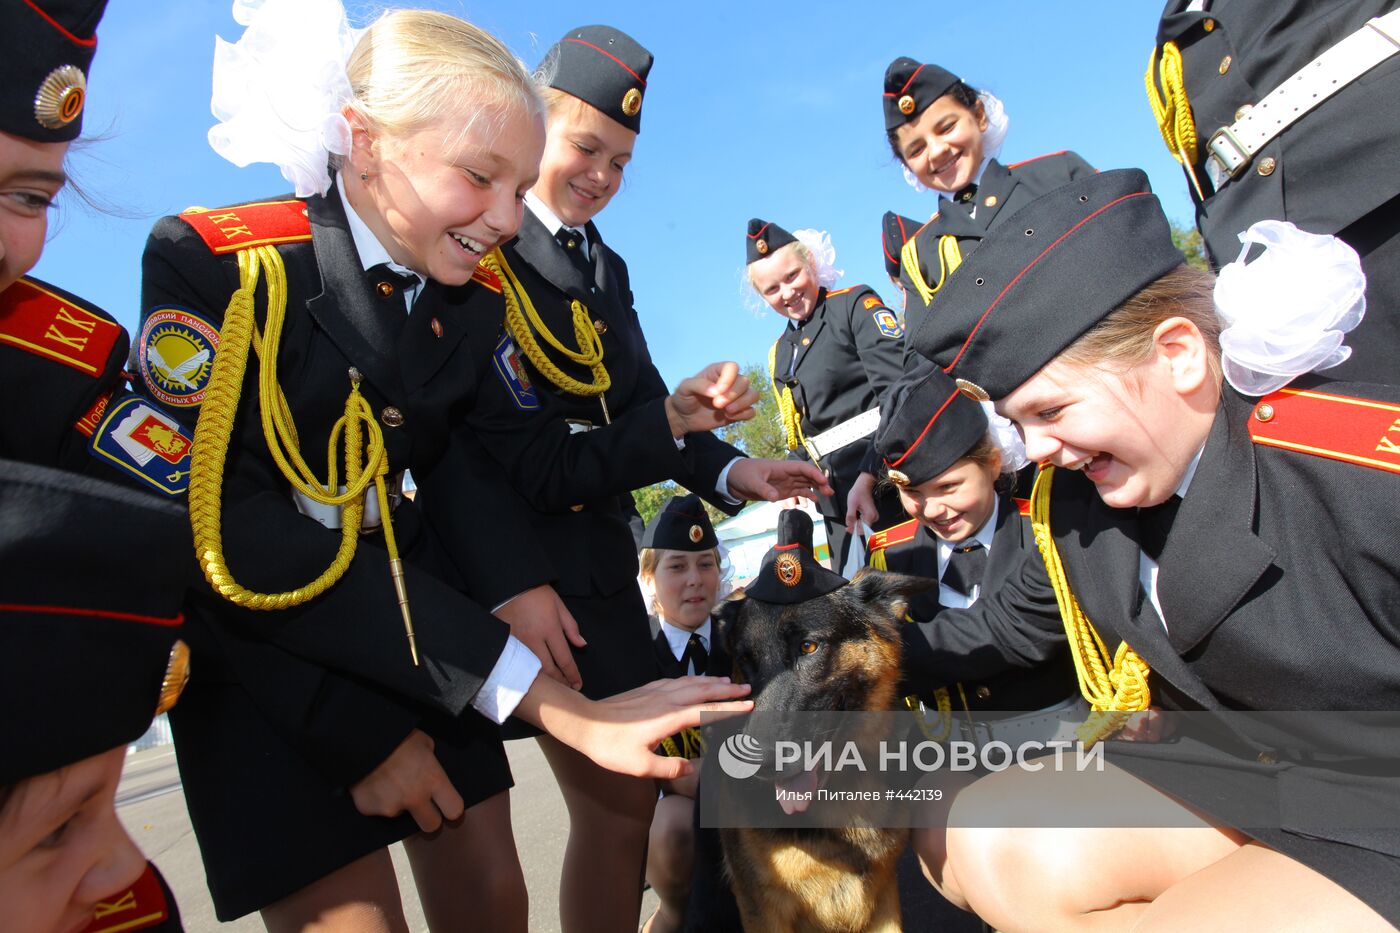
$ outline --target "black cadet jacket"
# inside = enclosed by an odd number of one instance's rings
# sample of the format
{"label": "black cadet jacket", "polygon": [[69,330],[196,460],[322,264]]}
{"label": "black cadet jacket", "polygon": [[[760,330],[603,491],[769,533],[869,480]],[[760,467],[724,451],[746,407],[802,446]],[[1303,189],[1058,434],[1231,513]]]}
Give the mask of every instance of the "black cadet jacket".
{"label": "black cadet jacket", "polygon": [[[968,711],[995,710],[1031,711],[1045,708],[1077,692],[1077,680],[1067,646],[1062,646],[1045,661],[1028,670],[1014,670],[963,681],[961,695],[954,700],[956,710],[965,700]],[[980,591],[979,599],[985,599],[1007,580],[1015,577],[1036,549],[1027,511],[1020,510],[1024,501],[1000,494],[995,528]],[[869,565],[893,572],[938,580],[938,539],[915,519],[871,536]],[[940,603],[937,589],[912,598],[907,615],[916,623],[936,623],[937,616],[949,610]],[[912,691],[926,697],[949,682],[922,678],[921,671],[906,669],[906,683]]]}
{"label": "black cadet jacket", "polygon": [[[594,276],[587,278],[532,211],[526,209],[518,236],[499,251],[549,332],[564,345],[576,349],[572,304],[580,302],[602,343],[603,359],[611,384],[605,394],[612,430],[595,431],[609,424],[598,397],[571,394],[555,387],[506,333],[503,322],[504,307],[500,293],[478,294],[470,307],[473,339],[489,342],[495,354],[493,370],[481,374],[476,405],[465,414],[465,426],[499,462],[520,494],[534,507],[533,526],[552,563],[560,594],[568,596],[610,595],[634,584],[637,572],[636,543],[628,523],[631,490],[670,478],[732,515],[739,507],[720,498],[715,491],[720,472],[741,452],[706,432],[688,434],[682,450],[672,437],[663,406],[669,391],[652,361],[633,301],[626,263],[604,243],[594,224],[586,225]],[[589,384],[594,379],[587,368],[567,360],[542,337],[536,340],[552,362],[571,377]],[[570,433],[588,430],[596,445],[586,456],[570,457],[564,450]],[[547,426],[530,436],[520,426],[534,418]],[[443,527],[437,515],[432,519],[446,537],[458,537],[466,530]]]}
{"label": "black cadet jacket", "polygon": [[[994,159],[988,162],[975,191],[967,201],[939,198],[940,210],[910,238],[915,246],[906,248],[901,257],[901,281],[906,293],[905,331],[913,333],[926,310],[936,298],[936,294],[948,272],[940,255],[940,239],[945,236],[955,236],[961,256],[969,254],[1001,219],[1008,218],[1035,199],[1075,179],[1093,173],[1094,169],[1074,152],[1062,151],[1005,166]],[[906,352],[906,365],[911,367],[919,358],[910,347]],[[909,259],[911,250],[916,260],[911,266]]]}
{"label": "black cadet jacket", "polygon": [[[239,278],[235,253],[215,254],[194,224],[214,243],[270,239],[286,267],[288,298],[277,372],[299,435],[300,450],[319,477],[325,469],[328,434],[345,409],[351,366],[363,374],[362,393],[381,423],[391,471],[409,469],[439,511],[458,511],[480,531],[445,550],[426,530],[418,506],[405,500],[393,515],[422,666],[413,666],[380,532],[363,536],[346,575],[316,600],[276,612],[248,611],[209,594],[212,642],[202,664],[202,676],[240,681],[271,722],[286,727],[322,773],[335,784],[350,785],[374,767],[418,724],[423,706],[461,715],[501,654],[509,630],[483,609],[550,579],[548,560],[534,549],[523,505],[469,438],[450,431],[471,407],[488,357],[467,339],[466,302],[480,282],[450,289],[429,280],[407,316],[403,296],[392,283],[361,266],[338,194],[306,199],[302,228],[288,231],[285,213],[302,202],[265,202],[161,219],[152,233],[143,261],[143,313],[148,319],[165,308],[179,307],[218,327]],[[306,585],[329,565],[341,535],[300,514],[266,446],[258,413],[257,361],[250,353],[223,483],[223,538],[228,564],[239,583],[258,592],[275,592]],[[265,329],[266,297],[261,286],[256,304],[258,326]],[[179,413],[192,424],[194,406]]]}
{"label": "black cadet jacket", "polygon": [[[675,655],[662,628],[659,617],[653,614],[649,616],[649,621],[653,644],[662,676],[669,678],[679,678],[688,674],[688,670],[682,667],[680,661]],[[706,668],[696,674],[728,677],[732,675],[732,662],[719,637],[717,625],[712,620]]]}
{"label": "black cadet jacket", "polygon": [[[902,329],[897,316],[871,287],[863,284],[833,291],[821,290],[811,315],[801,324],[789,324],[771,349],[771,376],[777,388],[790,387],[804,437],[811,438],[875,407],[902,373]],[[870,444],[857,441],[824,457],[821,466],[827,470],[836,495],[818,499],[818,509],[824,517],[844,519],[847,493],[861,471],[861,461]],[[806,452],[799,447],[797,454],[806,458]]]}

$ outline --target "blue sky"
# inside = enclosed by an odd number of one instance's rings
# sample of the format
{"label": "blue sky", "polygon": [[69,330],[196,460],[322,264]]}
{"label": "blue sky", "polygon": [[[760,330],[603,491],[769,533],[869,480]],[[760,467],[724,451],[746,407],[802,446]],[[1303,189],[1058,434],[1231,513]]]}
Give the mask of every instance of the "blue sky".
{"label": "blue sky", "polygon": [[[886,144],[879,101],[884,69],[899,54],[937,63],[1001,97],[1012,122],[1001,160],[1009,162],[1071,148],[1099,168],[1137,166],[1146,170],[1170,217],[1189,224],[1192,214],[1182,174],[1165,149],[1146,104],[1142,80],[1159,12],[1156,2],[1026,0],[902,3],[629,3],[540,0],[489,5],[448,1],[422,4],[462,15],[496,34],[531,67],[566,29],[587,22],[609,23],[629,32],[655,53],[637,151],[623,190],[597,220],[605,239],[628,260],[639,313],[657,366],[671,385],[715,359],[762,362],[782,323],[775,313],[746,309],[741,296],[744,226],[750,216],[830,231],[846,285],[867,282],[896,304],[881,261],[878,224],[886,209],[924,220],[936,209],[934,195],[907,188]],[[67,199],[36,274],[99,303],[131,329],[139,315],[140,253],[155,218],[197,204],[209,207],[283,193],[290,188],[272,166],[237,169],[207,147],[213,36],[236,39],[241,33],[224,0],[112,0],[100,30],[85,126],[104,137],[73,157],[71,168],[84,186],[120,209],[121,215],[95,214]],[[351,20],[363,25],[385,6],[350,0]]]}

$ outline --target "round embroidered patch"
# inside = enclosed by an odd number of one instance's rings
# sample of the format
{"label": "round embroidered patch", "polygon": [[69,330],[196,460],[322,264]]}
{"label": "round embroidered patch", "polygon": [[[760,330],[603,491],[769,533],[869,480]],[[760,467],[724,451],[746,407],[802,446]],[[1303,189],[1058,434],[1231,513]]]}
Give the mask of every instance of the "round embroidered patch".
{"label": "round embroidered patch", "polygon": [[178,408],[199,406],[204,399],[219,341],[218,330],[189,309],[168,306],[155,308],[147,317],[139,337],[139,365],[143,383],[152,397],[167,405]]}

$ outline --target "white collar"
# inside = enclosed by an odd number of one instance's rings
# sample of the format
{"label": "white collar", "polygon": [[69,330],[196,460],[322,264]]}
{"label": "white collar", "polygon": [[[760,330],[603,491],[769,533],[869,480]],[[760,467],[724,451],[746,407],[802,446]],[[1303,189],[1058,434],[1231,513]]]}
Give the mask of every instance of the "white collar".
{"label": "white collar", "polygon": [[[681,660],[692,632],[668,622],[658,616],[662,630],[666,637],[669,647],[677,661]],[[693,632],[700,636],[702,644],[708,653],[710,647],[712,620],[708,618]]]}
{"label": "white collar", "polygon": [[[565,225],[555,212],[540,199],[531,188],[525,195],[525,204],[545,227],[551,236],[556,236]],[[583,239],[585,257],[590,255],[589,249],[590,245],[586,225],[576,228]]]}
{"label": "white collar", "polygon": [[1187,491],[1194,478],[1204,451],[1204,443],[1201,448],[1197,451],[1187,468],[1180,483],[1175,492],[1176,495],[1184,499]]}
{"label": "white collar", "polygon": [[938,573],[940,581],[947,566],[949,560],[955,548],[966,547],[974,542],[981,544],[989,556],[997,524],[1000,497],[994,500],[993,509],[985,523],[974,535],[955,544],[935,537],[937,543],[938,565]]}
{"label": "white collar", "polygon": [[395,262],[387,250],[361,218],[351,204],[344,189],[343,176],[337,173],[335,182],[347,219],[347,225],[364,271],[379,265],[388,265],[390,269],[397,273],[416,277],[422,285],[426,280],[426,276],[416,271]]}

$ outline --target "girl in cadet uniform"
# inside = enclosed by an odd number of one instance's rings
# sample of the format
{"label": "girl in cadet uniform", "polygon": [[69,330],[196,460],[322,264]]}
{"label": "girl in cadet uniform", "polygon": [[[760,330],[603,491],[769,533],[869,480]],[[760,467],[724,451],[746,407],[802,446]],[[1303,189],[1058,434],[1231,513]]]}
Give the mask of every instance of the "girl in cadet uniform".
{"label": "girl in cadet uniform", "polygon": [[[521,508],[483,454],[449,429],[471,405],[486,355],[466,335],[466,298],[495,280],[476,271],[479,257],[514,234],[543,144],[540,102],[521,64],[492,37],[456,17],[428,11],[392,11],[357,36],[338,4],[287,1],[259,6],[238,45],[220,47],[215,69],[216,149],[232,160],[278,163],[301,194],[163,218],[150,236],[143,263],[143,328],[138,348],[146,396],[194,423],[189,502],[197,557],[214,590],[201,598],[200,677],[173,719],[183,782],[218,917],[227,920],[258,909],[269,929],[403,930],[405,923],[387,845],[404,839],[429,925],[436,929],[526,929],[524,882],[510,836],[507,764],[497,727],[514,712],[611,768],[673,779],[689,766],[651,754],[658,740],[699,719],[691,703],[739,693],[715,680],[669,681],[610,702],[589,701],[540,673],[540,663],[483,604],[509,620],[559,614],[546,559],[535,552]],[[472,541],[437,542],[414,502],[396,503],[395,477],[408,468],[436,509],[462,511],[491,532]]]}
{"label": "girl in cadet uniform", "polygon": [[[800,229],[795,236],[776,224],[755,218],[749,221],[746,237],[747,277],[752,288],[788,324],[768,353],[770,377],[790,450],[800,457],[809,457],[826,472],[836,494],[818,499],[818,508],[824,519],[833,570],[845,570],[852,545],[845,518],[847,497],[869,449],[869,437],[878,425],[880,400],[901,374],[903,328],[899,318],[871,287],[863,284],[832,290],[841,273],[833,267],[835,252],[826,233]],[[873,530],[895,523],[901,515],[896,497],[883,494],[864,517]]]}
{"label": "girl in cadet uniform", "polygon": [[[653,594],[650,622],[655,653],[664,676],[672,677],[696,674],[730,675],[730,662],[722,646],[715,639],[711,611],[718,599],[722,573],[718,543],[710,519],[698,495],[675,496],[652,520],[645,532],[640,556],[641,580]],[[658,908],[642,927],[643,933],[675,933],[683,928],[696,850],[693,827],[699,765],[706,750],[698,729],[687,729],[662,743],[666,754],[685,756],[696,764],[696,772],[678,780],[664,783],[652,822],[647,857],[647,879],[660,901]]]}
{"label": "girl in cadet uniform", "polygon": [[[1400,867],[1395,784],[1369,775],[1394,774],[1394,716],[1280,715],[1269,725],[1225,711],[1391,710],[1400,698],[1400,539],[1376,521],[1396,503],[1400,466],[1395,424],[1400,388],[1324,382],[1321,389],[1286,388],[1292,378],[1345,360],[1342,336],[1362,317],[1364,282],[1355,253],[1338,240],[1268,221],[1245,232],[1253,260],[1229,265],[1215,278],[1186,266],[1143,173],[1127,169],[1079,179],[1034,202],[989,236],[946,285],[941,309],[915,336],[916,349],[1019,425],[1029,457],[1044,464],[1030,507],[1042,557],[970,609],[945,611],[934,625],[907,626],[906,652],[929,672],[964,678],[1041,661],[1069,638],[1083,694],[1095,710],[1079,734],[1089,741],[1113,735],[1134,711],[1162,710],[1133,722],[1135,742],[1108,742],[1104,773],[1003,772],[960,794],[943,847],[921,853],[936,863],[948,893],[998,929],[1387,929],[1400,922]],[[1161,743],[1164,711],[1198,711]],[[1055,829],[989,827],[1045,824],[1035,814],[1056,813]]]}
{"label": "girl in cadet uniform", "polygon": [[[462,428],[498,460],[533,509],[528,523],[535,531],[576,629],[548,619],[513,625],[513,631],[568,683],[595,698],[630,689],[659,675],[637,577],[637,547],[628,523],[631,490],[669,477],[731,513],[746,499],[788,496],[824,484],[819,473],[807,465],[750,459],[708,433],[681,424],[683,414],[715,416],[706,427],[722,426],[756,397],[733,363],[712,366],[701,374],[715,407],[696,410],[697,399],[670,395],[649,354],[622,258],[605,242],[594,220],[617,193],[640,131],[652,55],[628,35],[606,25],[573,28],[548,51],[538,71],[547,108],[544,156],[528,193],[518,236],[482,262],[499,280],[499,290],[481,293],[468,315],[494,351],[496,366],[482,380],[477,403],[465,416]],[[654,784],[610,773],[548,735],[540,743],[560,783],[571,817],[561,886],[560,909],[564,930],[618,930],[636,922],[656,794]],[[438,535],[449,542],[481,537],[477,516],[438,508],[433,490],[423,490]],[[598,453],[547,471],[571,435],[594,438]],[[532,419],[546,421],[549,429],[535,438],[521,432]],[[507,731],[514,736],[536,734],[512,725]]]}

